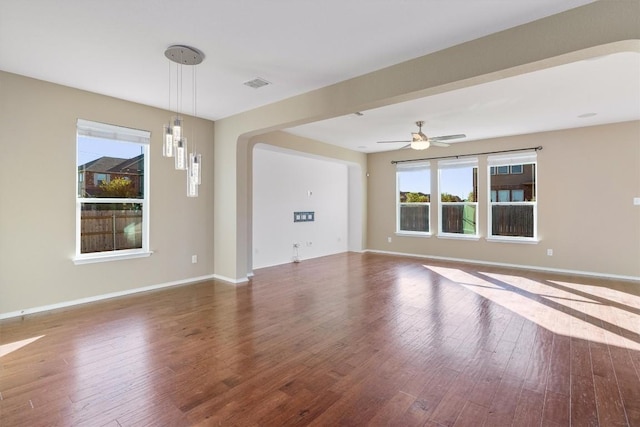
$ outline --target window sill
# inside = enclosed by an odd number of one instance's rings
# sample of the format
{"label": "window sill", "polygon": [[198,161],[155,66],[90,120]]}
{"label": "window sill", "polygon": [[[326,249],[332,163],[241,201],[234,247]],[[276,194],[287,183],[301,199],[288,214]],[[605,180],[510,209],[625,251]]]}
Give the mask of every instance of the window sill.
{"label": "window sill", "polygon": [[480,237],[480,236],[476,235],[454,234],[439,234],[437,237],[440,239],[462,240],[473,241],[479,241]]}
{"label": "window sill", "polygon": [[432,234],[427,232],[416,232],[402,231],[398,231],[400,232],[395,232],[395,235],[401,237],[419,237],[428,238],[432,236]]}
{"label": "window sill", "polygon": [[154,252],[151,251],[119,251],[115,252],[102,253],[90,254],[85,254],[74,257],[73,261],[75,265],[114,261],[128,259],[148,257]]}
{"label": "window sill", "polygon": [[519,237],[503,237],[496,236],[492,237],[487,237],[486,240],[487,242],[502,243],[507,243],[528,244],[537,244],[540,242],[537,238]]}

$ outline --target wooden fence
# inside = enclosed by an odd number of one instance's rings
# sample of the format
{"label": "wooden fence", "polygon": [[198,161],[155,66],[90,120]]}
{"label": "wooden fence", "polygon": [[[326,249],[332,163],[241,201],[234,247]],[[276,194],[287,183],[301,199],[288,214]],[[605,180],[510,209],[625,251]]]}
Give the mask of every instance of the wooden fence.
{"label": "wooden fence", "polygon": [[81,253],[87,253],[140,248],[142,247],[142,211],[128,210],[98,210],[94,211],[81,211]]}
{"label": "wooden fence", "polygon": [[534,207],[531,205],[492,205],[492,235],[497,236],[506,236],[533,237],[534,233]]}
{"label": "wooden fence", "polygon": [[476,206],[460,204],[448,205],[442,204],[442,232],[446,233],[469,234],[476,234],[476,218],[475,214]]}
{"label": "wooden fence", "polygon": [[404,231],[412,231],[425,232],[429,230],[429,206],[422,204],[400,204],[400,226],[399,230]]}
{"label": "wooden fence", "polygon": [[[534,237],[534,210],[532,205],[492,205],[492,235],[500,236]],[[445,204],[442,208],[442,231],[446,233],[469,234],[474,234],[476,229],[475,218],[475,206],[470,205],[456,204],[451,205]],[[415,203],[416,204],[400,204],[400,231],[429,231],[429,212],[428,205]]]}

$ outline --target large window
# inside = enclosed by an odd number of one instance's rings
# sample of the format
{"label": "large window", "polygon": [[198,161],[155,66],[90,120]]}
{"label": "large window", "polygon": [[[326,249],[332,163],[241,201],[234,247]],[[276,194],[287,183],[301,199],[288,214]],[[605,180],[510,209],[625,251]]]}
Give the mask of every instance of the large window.
{"label": "large window", "polygon": [[422,163],[398,164],[396,173],[397,183],[396,189],[397,205],[397,232],[411,234],[428,234],[430,231],[430,194],[431,190],[430,167],[429,162],[420,162]]}
{"label": "large window", "polygon": [[118,256],[139,256],[148,255],[148,189],[144,175],[148,168],[148,160],[149,132],[88,121],[79,119],[77,125],[77,146],[76,249],[76,262],[84,262],[108,259]]}
{"label": "large window", "polygon": [[[508,240],[535,240],[537,236],[536,169],[536,152],[492,156],[488,157],[489,173],[490,200],[489,207],[489,237]],[[508,171],[502,174],[494,172],[499,170]]]}
{"label": "large window", "polygon": [[461,159],[443,160],[438,162],[439,176],[439,191],[440,205],[439,228],[440,236],[477,237],[477,195],[477,158],[468,159]]}

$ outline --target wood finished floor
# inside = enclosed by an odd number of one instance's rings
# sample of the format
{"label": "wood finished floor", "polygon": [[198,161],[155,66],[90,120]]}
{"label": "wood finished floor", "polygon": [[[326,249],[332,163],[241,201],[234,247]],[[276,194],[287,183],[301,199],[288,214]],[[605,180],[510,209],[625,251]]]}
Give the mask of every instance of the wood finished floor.
{"label": "wood finished floor", "polygon": [[302,425],[495,426],[640,426],[640,284],[627,283],[445,263],[372,254],[349,253],[259,270],[250,284],[237,286],[211,281],[131,296],[0,322],[0,374],[0,426],[84,425],[89,426],[201,425],[276,426]]}

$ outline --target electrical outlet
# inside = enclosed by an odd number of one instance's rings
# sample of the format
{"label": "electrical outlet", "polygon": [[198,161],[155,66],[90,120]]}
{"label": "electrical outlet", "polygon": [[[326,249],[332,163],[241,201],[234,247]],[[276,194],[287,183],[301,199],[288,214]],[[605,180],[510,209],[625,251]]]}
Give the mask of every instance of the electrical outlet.
{"label": "electrical outlet", "polygon": [[387,241],[388,239],[388,243],[391,243],[392,242],[392,238],[390,237],[388,237]]}
{"label": "electrical outlet", "polygon": [[198,259],[197,261],[197,255],[193,255],[192,254],[191,261],[193,264],[197,263]]}
{"label": "electrical outlet", "polygon": [[553,256],[553,249],[547,249],[547,256]]}

